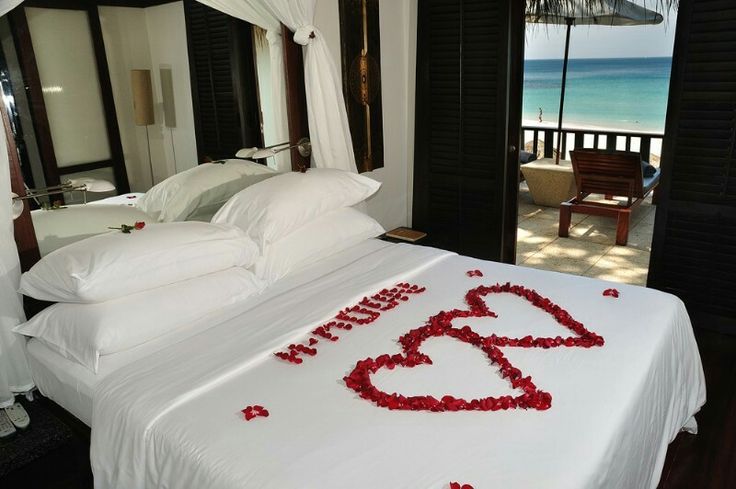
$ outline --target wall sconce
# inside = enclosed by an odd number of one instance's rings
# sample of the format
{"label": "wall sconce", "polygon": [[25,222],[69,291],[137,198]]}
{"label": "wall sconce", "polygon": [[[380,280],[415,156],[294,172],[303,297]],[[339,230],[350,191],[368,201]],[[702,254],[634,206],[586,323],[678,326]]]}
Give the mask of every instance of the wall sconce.
{"label": "wall sconce", "polygon": [[236,158],[253,159],[264,159],[275,156],[277,154],[283,151],[296,148],[301,156],[307,158],[311,156],[311,143],[310,139],[305,137],[301,139],[295,144],[291,145],[289,141],[262,148],[246,148],[239,150],[236,154]]}
{"label": "wall sconce", "polygon": [[12,213],[13,219],[17,219],[22,213],[25,207],[24,201],[30,199],[36,200],[40,197],[62,194],[68,192],[79,191],[83,193],[83,203],[87,204],[87,192],[98,193],[113,192],[116,188],[110,181],[87,178],[79,178],[70,180],[60,185],[46,187],[35,189],[28,189],[25,196],[19,196],[15,193],[11,193],[12,203]]}

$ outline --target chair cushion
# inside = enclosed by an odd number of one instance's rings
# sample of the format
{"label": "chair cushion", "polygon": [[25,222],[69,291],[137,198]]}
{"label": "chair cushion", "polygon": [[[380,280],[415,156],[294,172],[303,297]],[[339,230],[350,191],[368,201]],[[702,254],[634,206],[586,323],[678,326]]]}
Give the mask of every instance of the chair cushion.
{"label": "chair cushion", "polygon": [[655,186],[659,183],[661,173],[659,168],[655,168],[655,172],[652,176],[643,178],[643,194],[645,195]]}
{"label": "chair cushion", "polygon": [[649,163],[645,161],[641,161],[643,177],[645,178],[649,178],[654,176],[657,170],[656,167],[653,166]]}

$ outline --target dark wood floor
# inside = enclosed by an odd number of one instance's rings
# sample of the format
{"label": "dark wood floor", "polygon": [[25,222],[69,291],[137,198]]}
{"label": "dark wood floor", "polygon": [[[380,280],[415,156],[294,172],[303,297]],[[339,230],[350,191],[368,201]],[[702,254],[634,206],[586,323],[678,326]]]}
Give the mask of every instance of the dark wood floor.
{"label": "dark wood floor", "polygon": [[[684,433],[680,434],[669,449],[659,489],[736,489],[736,337],[699,330],[696,334],[706,375],[708,400],[698,417],[699,434],[695,436]],[[88,435],[70,423],[76,434],[72,441],[5,477],[0,479],[0,488],[27,487],[37,489],[84,489],[92,487],[88,458]]]}
{"label": "dark wood floor", "polygon": [[707,403],[696,417],[699,425],[699,432],[697,436],[681,433],[670,446],[659,489],[736,489],[736,337],[698,330],[696,334],[705,372],[707,388]]}

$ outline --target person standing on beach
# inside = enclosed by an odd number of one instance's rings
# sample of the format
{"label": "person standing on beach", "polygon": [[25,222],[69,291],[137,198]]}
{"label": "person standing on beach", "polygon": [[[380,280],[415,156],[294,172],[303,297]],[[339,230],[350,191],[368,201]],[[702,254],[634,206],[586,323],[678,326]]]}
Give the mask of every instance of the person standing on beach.
{"label": "person standing on beach", "polygon": [[539,107],[539,114],[538,119],[541,124],[543,121],[543,111],[542,107]]}

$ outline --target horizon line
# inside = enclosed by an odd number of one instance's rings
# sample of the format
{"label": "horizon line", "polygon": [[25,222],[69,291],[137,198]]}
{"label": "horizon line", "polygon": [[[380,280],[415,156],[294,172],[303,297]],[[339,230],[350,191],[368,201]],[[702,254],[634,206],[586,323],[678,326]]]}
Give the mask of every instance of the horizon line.
{"label": "horizon line", "polygon": [[[662,55],[658,56],[627,56],[591,57],[574,57],[567,58],[570,60],[581,60],[604,59],[643,59],[666,58],[672,58],[672,55]],[[524,61],[532,61],[555,60],[564,60],[564,56],[559,58],[525,58]]]}

